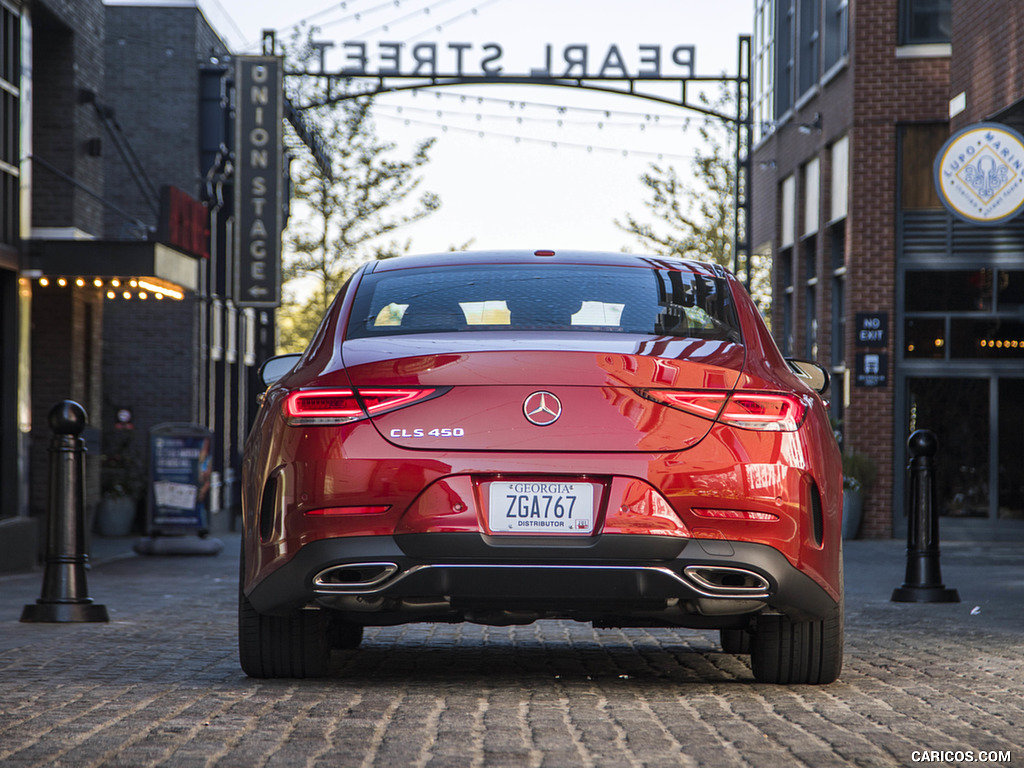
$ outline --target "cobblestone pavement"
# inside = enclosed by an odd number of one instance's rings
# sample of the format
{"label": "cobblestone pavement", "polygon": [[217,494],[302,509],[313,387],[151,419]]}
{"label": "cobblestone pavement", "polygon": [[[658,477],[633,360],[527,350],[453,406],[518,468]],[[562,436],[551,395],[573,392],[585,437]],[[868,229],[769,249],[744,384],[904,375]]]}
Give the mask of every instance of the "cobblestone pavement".
{"label": "cobblestone pavement", "polygon": [[886,766],[1024,763],[1024,545],[946,544],[942,562],[946,585],[959,589],[963,602],[946,606],[894,604],[888,598],[903,578],[903,547],[897,542],[850,542],[847,546],[847,650],[840,682],[826,687],[779,687],[754,683],[745,658],[720,653],[716,633],[660,630],[598,630],[571,622],[544,622],[518,628],[419,625],[370,630],[360,650],[339,658],[332,678],[316,681],[256,681],[242,675],[235,653],[237,537],[228,534],[224,553],[216,557],[98,557],[88,576],[90,595],[109,609],[110,624],[19,624],[22,606],[38,598],[42,573],[0,577],[0,766],[559,766]]}

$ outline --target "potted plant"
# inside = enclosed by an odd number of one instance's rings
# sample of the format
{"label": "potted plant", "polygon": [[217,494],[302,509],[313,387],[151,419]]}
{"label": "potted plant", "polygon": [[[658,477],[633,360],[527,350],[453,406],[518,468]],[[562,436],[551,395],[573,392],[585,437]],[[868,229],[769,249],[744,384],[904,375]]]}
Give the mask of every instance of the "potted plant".
{"label": "potted plant", "polygon": [[863,498],[876,478],[876,468],[871,458],[860,452],[849,450],[842,453],[843,480],[843,504],[842,537],[846,539],[856,538],[861,523],[863,512]]}
{"label": "potted plant", "polygon": [[109,452],[103,454],[101,466],[101,489],[102,493],[97,515],[97,532],[103,536],[126,536],[130,534],[135,521],[137,505],[145,486],[141,464],[131,445],[131,434],[117,435]]}

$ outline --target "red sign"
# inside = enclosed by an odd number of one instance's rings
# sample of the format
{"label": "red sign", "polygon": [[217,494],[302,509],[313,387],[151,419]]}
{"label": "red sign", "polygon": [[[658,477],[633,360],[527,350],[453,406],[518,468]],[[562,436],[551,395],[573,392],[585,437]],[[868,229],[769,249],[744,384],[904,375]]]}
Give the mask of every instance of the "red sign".
{"label": "red sign", "polygon": [[207,206],[174,186],[164,186],[161,190],[161,213],[157,236],[159,241],[201,258],[209,258],[209,240],[210,236]]}

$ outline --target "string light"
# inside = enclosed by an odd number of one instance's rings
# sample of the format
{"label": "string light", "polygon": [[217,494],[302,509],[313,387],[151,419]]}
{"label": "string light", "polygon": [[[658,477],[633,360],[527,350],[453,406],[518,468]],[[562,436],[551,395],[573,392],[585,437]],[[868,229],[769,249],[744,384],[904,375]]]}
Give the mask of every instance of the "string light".
{"label": "string light", "polygon": [[142,278],[110,278],[106,279],[98,277],[89,278],[85,276],[73,278],[60,277],[55,279],[47,276],[39,276],[36,281],[39,287],[46,288],[54,284],[61,287],[67,287],[71,281],[78,289],[87,287],[101,289],[108,287],[102,294],[107,299],[151,299],[162,300],[166,298],[181,300],[185,297],[185,292],[173,284]]}
{"label": "string light", "polygon": [[554,141],[547,139],[527,137],[492,131],[483,132],[476,128],[466,128],[389,115],[380,115],[387,120],[400,120],[407,126],[419,126],[433,128],[445,133],[450,131],[473,134],[482,139],[492,137],[510,140],[520,143],[534,144],[556,148],[563,147],[577,149],[583,149],[589,152],[602,152],[618,154],[624,157],[653,158],[660,160],[667,158],[692,159],[692,156],[679,154],[625,149],[618,147],[601,146],[592,144],[581,144],[563,141]]}

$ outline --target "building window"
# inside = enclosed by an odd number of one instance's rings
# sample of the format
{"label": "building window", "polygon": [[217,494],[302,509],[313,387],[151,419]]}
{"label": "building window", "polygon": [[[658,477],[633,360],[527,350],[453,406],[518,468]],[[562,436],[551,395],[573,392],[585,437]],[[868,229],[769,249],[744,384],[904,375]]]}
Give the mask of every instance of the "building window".
{"label": "building window", "polygon": [[904,304],[906,313],[904,324],[904,356],[909,359],[957,359],[1024,360],[1024,323],[1021,319],[1024,308],[1024,271],[983,268],[970,270],[907,270],[905,278]]}
{"label": "building window", "polygon": [[753,102],[755,142],[759,141],[773,131],[775,118],[774,105],[774,56],[775,46],[774,33],[775,25],[774,0],[755,0],[755,6],[752,48]]}
{"label": "building window", "polygon": [[846,268],[845,248],[846,242],[845,221],[840,221],[829,229],[829,235],[832,275],[831,308],[831,362],[833,370],[841,370],[846,368],[845,347],[845,338],[846,322],[845,318]]}
{"label": "building window", "polygon": [[20,54],[21,31],[20,16],[5,5],[0,5],[0,207],[0,245],[15,245],[18,234],[19,164],[20,148],[19,132],[20,118]]}
{"label": "building window", "polygon": [[804,210],[802,234],[806,236],[817,232],[819,228],[820,186],[820,161],[815,157],[803,167],[803,180]]}
{"label": "building window", "polygon": [[794,249],[790,248],[783,251],[780,255],[780,262],[782,267],[781,284],[781,293],[783,297],[782,308],[782,351],[785,356],[790,357],[794,356],[795,342],[795,290]]}
{"label": "building window", "polygon": [[801,96],[814,87],[818,81],[820,61],[819,51],[820,33],[820,0],[803,0],[799,7],[799,30],[797,63],[798,71],[798,96]]}
{"label": "building window", "polygon": [[777,0],[775,19],[775,119],[780,119],[794,107],[795,71],[795,33],[796,19],[795,8],[796,0]]}
{"label": "building window", "polygon": [[816,251],[816,237],[812,236],[805,239],[802,246],[805,275],[804,340],[804,354],[807,359],[816,360],[818,355],[818,314],[817,309],[818,287],[818,281]]}
{"label": "building window", "polygon": [[848,22],[849,0],[824,0],[823,20],[824,36],[823,51],[824,57],[823,66],[826,74],[834,67],[845,60],[848,54]]}
{"label": "building window", "polygon": [[935,187],[933,172],[935,158],[949,137],[949,129],[947,123],[904,126],[901,132],[901,156],[900,160],[901,184],[901,209],[906,210],[941,209],[942,205]]}
{"label": "building window", "polygon": [[941,43],[949,43],[951,39],[951,12],[952,0],[900,0],[899,9],[899,45],[915,45]]}
{"label": "building window", "polygon": [[781,191],[780,210],[781,214],[780,227],[780,246],[785,248],[795,244],[795,195],[796,191],[795,182],[795,177],[791,175],[784,179],[781,185]]}
{"label": "building window", "polygon": [[849,160],[849,137],[843,137],[835,142],[831,149],[831,168],[830,207],[829,222],[835,222],[845,218],[848,214]]}

